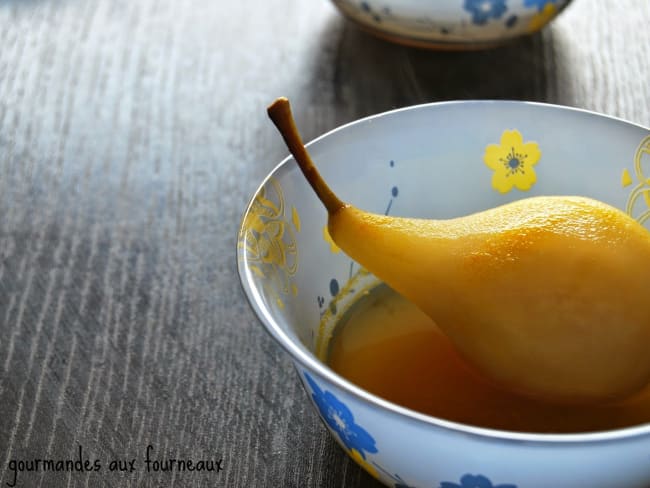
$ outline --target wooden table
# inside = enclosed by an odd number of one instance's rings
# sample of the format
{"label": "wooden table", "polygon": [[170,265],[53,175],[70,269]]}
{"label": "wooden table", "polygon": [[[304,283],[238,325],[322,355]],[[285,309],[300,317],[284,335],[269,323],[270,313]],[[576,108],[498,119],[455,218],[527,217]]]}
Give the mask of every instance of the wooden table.
{"label": "wooden table", "polygon": [[[278,95],[289,95],[306,140],[359,117],[407,105],[447,99],[506,98],[547,101],[590,109],[650,126],[650,3],[646,0],[578,0],[544,33],[490,52],[440,53],[408,49],[371,38],[345,22],[328,1],[264,0],[233,2],[174,0],[1,0],[0,5],[0,465],[0,484],[12,483],[21,461],[37,459],[77,459],[100,460],[100,471],[17,472],[17,486],[158,487],[375,487],[379,484],[350,461],[325,431],[298,383],[289,358],[258,324],[239,286],[235,261],[235,240],[243,208],[261,180],[287,153],[265,113],[265,107]],[[144,460],[149,446],[150,459],[172,458],[213,461],[215,471],[186,473],[147,472]],[[122,460],[125,471],[109,471],[111,460]]]}

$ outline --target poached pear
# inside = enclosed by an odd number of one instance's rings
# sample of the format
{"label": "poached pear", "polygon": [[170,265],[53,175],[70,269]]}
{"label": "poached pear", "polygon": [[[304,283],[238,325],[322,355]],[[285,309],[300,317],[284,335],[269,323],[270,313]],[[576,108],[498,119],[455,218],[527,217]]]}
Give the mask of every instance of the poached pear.
{"label": "poached pear", "polygon": [[636,393],[650,381],[650,295],[647,275],[650,268],[650,232],[625,213],[596,200],[574,196],[551,196],[527,198],[461,218],[434,220],[385,216],[366,212],[341,201],[321,178],[301,140],[287,99],[279,98],[267,110],[309,183],[328,210],[328,230],[334,242],[350,257],[415,304],[431,317],[470,364],[487,378],[506,389],[552,402],[584,403],[613,401]]}

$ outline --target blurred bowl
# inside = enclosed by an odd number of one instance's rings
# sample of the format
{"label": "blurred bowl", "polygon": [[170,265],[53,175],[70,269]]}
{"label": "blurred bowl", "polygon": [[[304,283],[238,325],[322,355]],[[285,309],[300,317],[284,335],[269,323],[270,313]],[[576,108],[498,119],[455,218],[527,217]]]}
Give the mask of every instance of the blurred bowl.
{"label": "blurred bowl", "polygon": [[[390,486],[433,488],[580,487],[601,488],[650,486],[650,424],[614,430],[574,434],[544,434],[493,430],[434,418],[394,404],[365,391],[335,373],[325,362],[329,340],[338,321],[365,292],[378,284],[375,277],[362,270],[334,246],[325,233],[326,213],[291,157],[285,160],[264,180],[245,211],[239,234],[237,254],[239,275],[250,304],[267,331],[288,351],[310,400],[341,447],[373,476]],[[622,209],[650,229],[650,130],[621,120],[576,109],[535,103],[500,101],[466,101],[429,104],[393,111],[345,125],[313,141],[308,146],[324,177],[343,200],[366,210],[412,217],[449,218],[471,213],[524,197],[546,194],[582,195],[598,199]],[[483,160],[488,146],[496,144],[517,155],[521,171],[510,171],[512,164],[495,165]],[[530,160],[518,146],[529,142],[536,144],[542,157]]]}
{"label": "blurred bowl", "polygon": [[370,33],[390,41],[415,47],[446,50],[463,49],[478,49],[496,46],[513,39],[539,31],[570,3],[570,0],[523,0],[517,1],[497,0],[333,0],[334,4],[345,16]]}

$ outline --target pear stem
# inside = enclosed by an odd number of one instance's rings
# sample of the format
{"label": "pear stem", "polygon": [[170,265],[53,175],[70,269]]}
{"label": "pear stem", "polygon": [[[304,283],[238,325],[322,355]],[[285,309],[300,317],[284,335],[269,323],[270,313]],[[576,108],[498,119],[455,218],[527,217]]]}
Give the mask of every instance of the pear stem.
{"label": "pear stem", "polygon": [[346,205],[343,201],[341,201],[329,187],[322,177],[313,163],[311,158],[304,145],[295,123],[291,110],[289,99],[282,97],[276,100],[268,107],[267,112],[269,116],[281,134],[287,146],[307,180],[315,192],[330,214],[335,212]]}

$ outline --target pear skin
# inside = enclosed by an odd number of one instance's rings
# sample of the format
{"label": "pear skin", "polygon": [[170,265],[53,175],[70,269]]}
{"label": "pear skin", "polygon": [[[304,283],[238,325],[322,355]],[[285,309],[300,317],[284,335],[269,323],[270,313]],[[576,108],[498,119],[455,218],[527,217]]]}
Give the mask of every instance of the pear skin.
{"label": "pear skin", "polygon": [[333,240],[346,254],[411,301],[431,317],[470,364],[497,385],[522,394],[553,402],[589,403],[613,401],[636,393],[650,381],[650,297],[647,286],[647,274],[650,269],[650,232],[623,212],[593,199],[570,196],[553,196],[529,198],[460,218],[445,220],[412,219],[372,214],[343,203],[322,180],[300,138],[287,99],[278,99],[267,110],[301,169],[328,211],[328,229]]}

